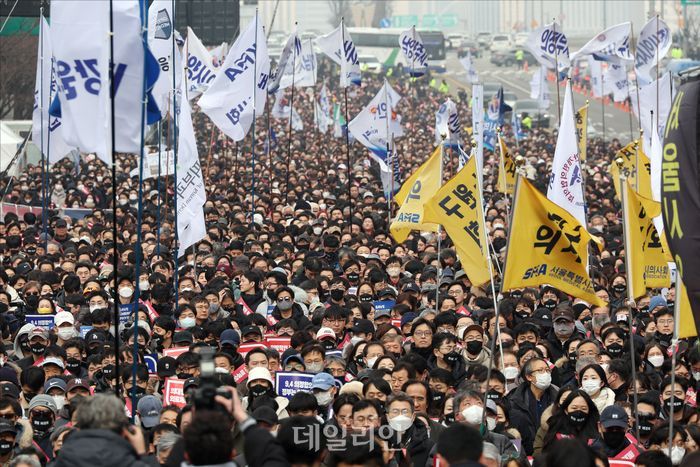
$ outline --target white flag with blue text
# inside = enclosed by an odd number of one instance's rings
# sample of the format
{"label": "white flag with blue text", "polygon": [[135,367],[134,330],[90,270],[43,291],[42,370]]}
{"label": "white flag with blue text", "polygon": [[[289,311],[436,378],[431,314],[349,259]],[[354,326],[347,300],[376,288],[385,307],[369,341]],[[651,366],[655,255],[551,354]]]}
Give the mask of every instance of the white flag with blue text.
{"label": "white flag with blue text", "polygon": [[583,56],[592,55],[597,60],[607,61],[619,64],[624,61],[633,61],[630,45],[631,41],[631,22],[626,22],[611,27],[598,34],[587,43],[580,49],[571,55],[572,61]]}
{"label": "white flag with blue text", "polygon": [[572,93],[570,83],[567,82],[563,104],[562,116],[552,165],[547,195],[548,199],[567,211],[579,221],[582,226],[586,227],[585,208],[583,193],[583,181],[575,122]]}
{"label": "white flag with blue text", "polygon": [[329,33],[316,39],[316,43],[323,53],[340,66],[340,86],[344,88],[353,85],[359,86],[361,82],[360,66],[357,51],[351,37],[342,21],[339,26]]}
{"label": "white flag with blue text", "polygon": [[208,115],[220,130],[235,141],[241,141],[249,131],[255,115],[262,115],[265,105],[270,68],[270,63],[265,36],[261,21],[256,16],[238,38],[231,48],[223,65],[219,69],[216,77],[198,102],[204,113]]}
{"label": "white flag with blue text", "polygon": [[602,66],[602,62],[596,60],[591,56],[587,57],[588,64],[591,90],[594,97],[600,98],[605,94]]}
{"label": "white flag with blue text", "polygon": [[475,67],[471,56],[471,52],[469,51],[466,56],[462,57],[459,61],[465,70],[467,74],[467,82],[472,85],[478,83],[479,79],[478,73]]}
{"label": "white flag with blue text", "polygon": [[605,73],[604,84],[604,91],[605,95],[613,94],[613,98],[614,102],[623,102],[629,97],[629,85],[626,66],[622,64],[609,63]]}
{"label": "white flag with blue text", "polygon": [[449,97],[446,102],[441,105],[435,115],[435,144],[444,144],[451,147],[456,147],[460,145],[461,127],[456,105]]}
{"label": "white flag with blue text", "polygon": [[289,62],[281,78],[280,87],[285,88],[292,86],[292,80],[295,88],[314,86],[317,78],[317,64],[316,55],[311,40],[301,42],[300,52],[297,55],[294,62],[294,69]]}
{"label": "white flag with blue text", "polygon": [[192,99],[200,95],[207,90],[216,77],[217,71],[214,65],[212,56],[196,35],[192,29],[188,27],[188,31],[184,49],[187,54],[187,85],[188,98]]}
{"label": "white flag with blue text", "polygon": [[163,115],[167,112],[170,104],[172,84],[172,75],[175,65],[172,59],[173,45],[172,36],[174,29],[171,0],[154,0],[150,6],[148,12],[148,43],[150,49],[157,61],[161,71],[155,84],[152,93]]}
{"label": "white flag with blue text", "polygon": [[49,163],[55,163],[70,153],[73,148],[64,142],[62,131],[61,118],[50,116],[49,112],[51,101],[57,93],[57,87],[52,52],[52,44],[49,24],[42,16],[40,26],[40,34],[37,58],[37,68],[34,99],[34,105],[32,119],[32,139],[37,147],[47,156]]}
{"label": "white flag with blue text", "polygon": [[381,170],[388,170],[386,165],[387,153],[387,148],[391,149],[392,140],[403,135],[403,129],[401,125],[401,118],[394,111],[401,97],[385,80],[383,86],[366,107],[349,123],[348,128],[353,137],[370,150],[370,155],[379,163]]}
{"label": "white flag with blue text", "polygon": [[547,80],[547,68],[542,64],[533,74],[530,83],[531,90],[530,91],[530,98],[538,100],[540,109],[544,110],[549,108],[551,100],[551,97]]}
{"label": "white flag with blue text", "polygon": [[651,77],[651,70],[657,65],[660,60],[664,58],[670,49],[672,44],[672,38],[669,26],[661,19],[657,16],[651,18],[641,30],[638,41],[636,45],[635,58],[635,70],[638,82],[643,86],[651,83],[655,79]]}
{"label": "white flag with blue text", "polygon": [[558,64],[558,71],[562,72],[571,66],[570,55],[567,38],[563,32],[561,26],[555,22],[552,22],[532,31],[528,37],[526,44],[527,47],[540,64],[548,69],[555,69]]}
{"label": "white flag with blue text", "polygon": [[399,39],[399,45],[406,59],[411,77],[419,77],[424,75],[428,68],[428,54],[421,36],[416,30],[415,25],[400,34]]}
{"label": "white flag with blue text", "polygon": [[[301,54],[302,45],[295,29],[289,37],[282,51],[276,67],[271,72],[268,87],[268,93],[275,93],[280,87],[281,80],[287,68],[289,68],[291,74],[293,75],[296,67],[296,60]],[[296,77],[292,76],[293,80]]]}

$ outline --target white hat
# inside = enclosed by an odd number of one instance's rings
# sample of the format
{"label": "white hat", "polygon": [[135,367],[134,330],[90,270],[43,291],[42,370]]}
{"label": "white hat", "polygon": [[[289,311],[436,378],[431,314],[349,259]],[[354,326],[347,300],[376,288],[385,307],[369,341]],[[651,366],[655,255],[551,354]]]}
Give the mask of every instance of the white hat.
{"label": "white hat", "polygon": [[267,368],[261,367],[255,367],[249,372],[247,384],[250,385],[251,382],[257,380],[267,380],[270,384],[274,386],[274,383],[271,374]]}
{"label": "white hat", "polygon": [[318,330],[318,331],[316,335],[316,339],[319,340],[324,339],[322,338],[330,337],[334,339],[336,338],[336,334],[335,333],[331,328],[327,327],[323,327]]}
{"label": "white hat", "polygon": [[57,357],[47,357],[40,363],[40,367],[49,364],[53,364],[61,368],[61,369],[65,369],[65,365],[63,362],[63,360]]}
{"label": "white hat", "polygon": [[68,323],[74,326],[75,322],[74,316],[69,312],[65,311],[61,311],[56,314],[54,318],[54,322],[57,327],[63,324]]}

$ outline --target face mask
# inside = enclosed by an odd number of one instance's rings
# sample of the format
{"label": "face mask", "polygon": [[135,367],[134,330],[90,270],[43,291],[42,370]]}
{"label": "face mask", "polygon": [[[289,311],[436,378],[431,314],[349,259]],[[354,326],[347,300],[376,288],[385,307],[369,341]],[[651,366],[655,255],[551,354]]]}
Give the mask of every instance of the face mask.
{"label": "face mask", "polygon": [[66,367],[72,374],[77,375],[79,374],[81,366],[81,361],[77,359],[73,358],[68,358],[66,361]]}
{"label": "face mask", "polygon": [[534,383],[534,384],[537,388],[541,390],[545,390],[550,387],[551,383],[551,374],[549,373],[541,373],[536,375],[536,379]]}
{"label": "face mask", "polygon": [[196,323],[196,322],[195,318],[191,317],[188,317],[178,320],[180,327],[184,329],[188,329],[194,327]]}
{"label": "face mask", "polygon": [[280,311],[287,311],[292,309],[293,307],[293,303],[290,299],[289,301],[281,301],[277,302],[277,307],[278,307]]}
{"label": "face mask", "polygon": [[444,360],[448,365],[453,366],[458,362],[461,356],[455,351],[451,351],[443,357]]}
{"label": "face mask", "polygon": [[497,424],[495,419],[491,418],[487,418],[486,421],[488,430],[490,431],[494,431],[496,428]]}
{"label": "face mask", "polygon": [[372,357],[367,360],[367,368],[373,368],[375,364],[378,359],[378,357]]}
{"label": "face mask", "polygon": [[610,322],[610,317],[606,315],[596,315],[598,316],[593,316],[592,321],[592,326],[595,328],[600,328],[606,324]]}
{"label": "face mask", "polygon": [[150,285],[149,281],[145,280],[146,281],[139,281],[139,288],[141,291],[145,291],[149,290],[150,286]]}
{"label": "face mask", "polygon": [[255,385],[249,386],[249,393],[254,397],[260,397],[267,394],[268,393],[268,389],[267,387],[262,385],[257,384]]}
{"label": "face mask", "polygon": [[482,350],[483,346],[483,342],[479,341],[470,341],[466,343],[466,347],[469,354],[475,355],[479,354]]}
{"label": "face mask", "polygon": [[330,295],[333,300],[337,302],[343,299],[345,292],[343,289],[333,289],[330,291]]}
{"label": "face mask", "polygon": [[102,368],[102,373],[105,379],[109,380],[110,379],[114,376],[114,365],[110,364],[106,365]]}
{"label": "face mask", "polygon": [[700,372],[692,372],[692,376],[693,378],[696,382],[700,382]]}
{"label": "face mask", "polygon": [[402,433],[406,431],[412,426],[413,422],[412,418],[405,415],[399,415],[393,418],[387,420],[391,428],[400,433]]}
{"label": "face mask", "polygon": [[581,389],[589,395],[592,395],[599,391],[601,387],[600,385],[601,381],[597,379],[590,379],[582,382]]}
{"label": "face mask", "polygon": [[327,339],[322,341],[322,345],[326,351],[336,350],[336,344],[334,340]]}
{"label": "face mask", "polygon": [[667,334],[656,331],[654,335],[657,339],[659,341],[665,343],[670,343],[673,337],[672,333]]}
{"label": "face mask", "polygon": [[679,465],[685,455],[685,448],[677,446],[673,446],[671,450],[671,460],[673,465]]}
{"label": "face mask", "polygon": [[488,399],[496,401],[503,397],[503,395],[494,390],[489,390],[486,395],[487,399]]}
{"label": "face mask", "polygon": [[573,334],[574,328],[574,324],[566,322],[553,322],[553,328],[556,335],[560,336],[569,337]]}
{"label": "face mask", "polygon": [[[682,410],[684,403],[685,402],[681,399],[673,397],[673,405],[674,413],[678,413]],[[670,413],[671,409],[671,403],[672,399],[669,397],[669,398],[664,400],[663,404],[665,409],[667,413]]]}
{"label": "face mask", "polygon": [[505,367],[502,371],[503,374],[506,379],[510,381],[517,379],[520,373],[518,368],[514,367]]}
{"label": "face mask", "polygon": [[575,411],[573,412],[567,414],[567,415],[570,421],[573,425],[577,427],[581,427],[586,422],[587,418],[587,414],[582,411]]}
{"label": "face mask", "polygon": [[356,272],[350,272],[352,273],[348,273],[346,276],[352,285],[353,284],[357,284],[357,283],[360,279],[360,274]]}
{"label": "face mask", "polygon": [[453,413],[450,413],[443,416],[443,422],[442,422],[444,426],[449,426],[455,422],[455,418]]}
{"label": "face mask", "polygon": [[64,407],[66,401],[66,397],[63,395],[58,395],[54,396],[51,396],[53,399],[59,411]]}
{"label": "face mask", "polygon": [[35,434],[41,434],[45,433],[50,430],[52,423],[52,419],[51,415],[45,414],[47,415],[42,414],[32,417],[31,424]]}
{"label": "face mask", "polygon": [[624,348],[621,344],[619,344],[615,343],[608,346],[606,349],[611,356],[615,358],[616,358],[622,355]]}
{"label": "face mask", "polygon": [[432,398],[431,407],[435,408],[438,407],[438,408],[443,406],[446,394],[442,392],[438,392],[436,391],[432,393]]}
{"label": "face mask", "polygon": [[31,295],[25,298],[25,302],[29,308],[30,307],[32,309],[36,309],[39,301],[39,297],[34,295]]}
{"label": "face mask", "polygon": [[324,366],[323,362],[319,362],[317,363],[311,363],[307,365],[306,366],[306,371],[310,373],[316,374],[322,372],[324,367]]}
{"label": "face mask", "polygon": [[43,354],[44,351],[46,347],[44,344],[39,343],[35,343],[30,345],[30,349],[32,353],[39,354]]}
{"label": "face mask", "polygon": [[350,341],[353,346],[353,347],[357,345],[360,342],[364,341],[364,339],[356,336],[353,336]]}
{"label": "face mask", "polygon": [[613,285],[612,288],[617,294],[621,295],[625,292],[627,287],[623,284],[618,284],[620,285]]}
{"label": "face mask", "polygon": [[664,362],[664,357],[661,355],[652,355],[654,356],[649,356],[647,359],[652,366],[656,368],[657,368],[661,367]]}
{"label": "face mask", "polygon": [[137,386],[128,391],[129,398],[133,398],[140,399],[146,393],[146,389],[142,387]]}
{"label": "face mask", "polygon": [[482,421],[483,415],[483,408],[479,406],[470,406],[462,411],[462,415],[467,423],[471,425],[480,425]]}
{"label": "face mask", "polygon": [[358,296],[360,303],[368,303],[372,302],[373,298],[372,295],[368,294],[362,294]]}
{"label": "face mask", "polygon": [[653,418],[648,417],[639,417],[639,428],[640,436],[649,436],[654,427]]}
{"label": "face mask", "polygon": [[8,454],[12,451],[14,447],[14,443],[7,441],[0,441],[0,456],[5,456]]}
{"label": "face mask", "polygon": [[621,446],[625,439],[625,432],[621,430],[617,430],[613,431],[607,431],[603,433],[603,438],[607,446],[614,448]]}
{"label": "face mask", "polygon": [[390,268],[387,268],[386,273],[391,277],[398,277],[400,274],[401,269],[399,268],[394,267]]}
{"label": "face mask", "polygon": [[326,391],[325,391],[314,394],[314,395],[319,406],[324,407],[328,406],[331,402],[332,401],[332,397],[330,393],[330,390]]}
{"label": "face mask", "polygon": [[557,304],[557,301],[553,299],[548,299],[550,300],[547,300],[543,303],[544,307],[551,311],[555,309]]}
{"label": "face mask", "polygon": [[103,308],[105,307],[101,305],[89,305],[89,309],[91,313],[98,309]]}
{"label": "face mask", "polygon": [[65,341],[70,339],[76,336],[77,335],[77,331],[72,327],[65,327],[63,328],[59,328],[57,332],[57,334],[60,339]]}
{"label": "face mask", "polygon": [[119,296],[122,298],[128,298],[134,295],[134,291],[135,290],[130,287],[122,287],[119,291]]}

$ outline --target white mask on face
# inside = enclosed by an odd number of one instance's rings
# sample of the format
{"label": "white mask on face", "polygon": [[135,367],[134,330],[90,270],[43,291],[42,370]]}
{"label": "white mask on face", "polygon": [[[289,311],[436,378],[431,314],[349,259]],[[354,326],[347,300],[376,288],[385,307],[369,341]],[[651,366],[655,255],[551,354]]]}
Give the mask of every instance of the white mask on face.
{"label": "white mask on face", "polygon": [[402,433],[406,431],[410,428],[413,423],[412,418],[404,415],[399,415],[395,417],[388,420],[390,427],[396,431]]}
{"label": "white mask on face", "polygon": [[72,327],[63,327],[58,329],[57,334],[60,339],[64,341],[68,340],[76,336],[77,335],[77,331]]}
{"label": "white mask on face", "polygon": [[373,368],[378,358],[379,357],[372,357],[367,360],[367,368]]}
{"label": "white mask on face", "polygon": [[677,446],[673,446],[671,450],[671,460],[673,465],[679,465],[685,455],[685,449],[682,447]]}
{"label": "white mask on face", "polygon": [[502,371],[503,374],[506,379],[507,380],[511,381],[516,379],[519,375],[519,369],[516,367],[505,367]]}
{"label": "white mask on face", "polygon": [[465,420],[465,422],[471,425],[480,425],[482,421],[483,415],[483,408],[479,406],[475,405],[468,407],[462,411],[462,415]]}
{"label": "white mask on face", "polygon": [[598,379],[589,379],[582,382],[581,389],[589,395],[593,395],[601,389],[601,381]]}
{"label": "white mask on face", "polygon": [[63,395],[53,395],[55,396],[51,396],[55,403],[57,407],[58,411],[59,411],[64,407],[66,400],[65,396]]}
{"label": "white mask on face", "polygon": [[657,368],[661,367],[664,361],[664,357],[661,355],[652,355],[654,356],[650,356],[647,358],[650,363],[656,368]]}
{"label": "white mask on face", "polygon": [[150,286],[150,285],[149,281],[145,280],[146,281],[139,281],[139,286],[140,290],[145,291],[149,290]]}
{"label": "white mask on face", "polygon": [[551,384],[551,374],[549,373],[541,373],[536,375],[536,379],[534,384],[537,388],[541,390],[545,390],[549,388]]}
{"label": "white mask on face", "polygon": [[119,289],[119,295],[123,298],[130,298],[133,294],[133,288],[132,288],[128,286],[127,287],[123,287]]}
{"label": "white mask on face", "polygon": [[315,394],[315,397],[319,406],[324,407],[328,405],[332,401],[332,397],[329,390],[326,391],[320,392]]}
{"label": "white mask on face", "polygon": [[487,421],[487,427],[489,431],[493,431],[495,429],[496,425],[496,420],[492,418],[487,418],[486,423]]}
{"label": "white mask on face", "polygon": [[180,327],[184,329],[188,329],[194,327],[196,323],[196,322],[195,318],[191,317],[186,317],[179,320]]}
{"label": "white mask on face", "polygon": [[355,336],[351,338],[351,341],[350,341],[353,346],[353,347],[357,345],[358,342],[360,342],[364,341],[364,339],[360,337]]}

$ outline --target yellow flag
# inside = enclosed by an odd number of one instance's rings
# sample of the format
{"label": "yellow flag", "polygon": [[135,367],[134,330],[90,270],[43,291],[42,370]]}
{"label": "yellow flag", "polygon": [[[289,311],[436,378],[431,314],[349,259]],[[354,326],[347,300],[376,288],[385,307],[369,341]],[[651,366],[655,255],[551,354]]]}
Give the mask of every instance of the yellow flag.
{"label": "yellow flag", "polygon": [[[647,198],[652,198],[651,189],[650,164],[650,160],[636,140],[619,150],[615,157],[610,168],[611,175],[612,173],[615,190],[619,200],[620,196],[620,189],[619,178],[621,173],[627,178],[635,191]],[[616,163],[617,158],[622,158],[623,164],[622,171],[620,171]],[[637,170],[637,163],[639,163],[639,170]]]}
{"label": "yellow flag", "polygon": [[679,274],[678,274],[676,282],[676,306],[678,310],[675,319],[678,319],[678,338],[686,338],[698,336],[698,333],[693,313],[684,283]]}
{"label": "yellow flag", "polygon": [[515,182],[515,165],[513,156],[508,150],[505,143],[500,134],[498,136],[498,145],[499,143],[501,157],[499,159],[499,172],[497,186],[498,191],[502,193],[512,195],[514,190]]}
{"label": "yellow flag", "polygon": [[471,157],[465,165],[455,176],[439,189],[437,193],[425,203],[424,221],[442,224],[454,243],[463,268],[474,285],[482,285],[490,280],[486,251],[486,240],[483,219],[482,204],[476,177],[476,157]]}
{"label": "yellow flag", "polygon": [[416,170],[410,178],[406,180],[395,197],[397,203],[401,206],[395,218],[390,226],[390,231],[395,240],[400,243],[407,239],[410,230],[437,231],[439,225],[423,222],[424,203],[436,193],[441,184],[441,163],[442,147],[438,146],[428,160]]}
{"label": "yellow flag", "polygon": [[546,198],[522,176],[520,186],[516,191],[505,269],[501,290],[505,291],[519,288],[532,287],[548,284],[568,294],[594,304],[601,306],[605,303],[595,295],[592,282],[586,269],[588,258],[587,246],[590,240],[601,242],[588,233],[571,214]]}
{"label": "yellow flag", "polygon": [[578,109],[575,115],[575,119],[577,138],[580,157],[580,160],[586,162],[587,140],[587,114],[589,105],[587,102],[585,105]]}
{"label": "yellow flag", "polygon": [[653,223],[653,218],[659,215],[661,210],[659,203],[635,193],[628,179],[624,187],[624,195],[625,203],[623,211],[626,242],[626,253],[628,257],[628,265],[630,269],[627,273],[628,283],[633,299],[646,295],[646,289],[668,287],[670,283],[670,274],[667,262],[658,233]]}

